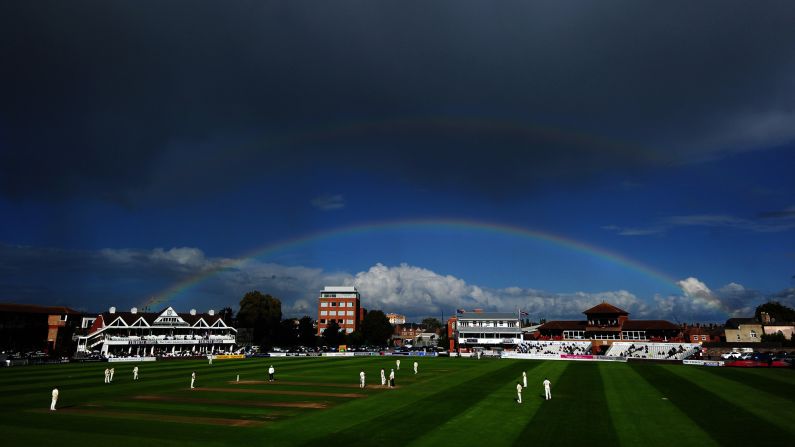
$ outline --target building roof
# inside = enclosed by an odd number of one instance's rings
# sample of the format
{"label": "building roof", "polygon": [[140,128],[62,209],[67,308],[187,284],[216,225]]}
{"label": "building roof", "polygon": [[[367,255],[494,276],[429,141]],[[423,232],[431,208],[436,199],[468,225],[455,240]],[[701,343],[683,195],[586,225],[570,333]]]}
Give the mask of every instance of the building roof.
{"label": "building roof", "polygon": [[519,320],[517,314],[513,313],[489,312],[466,312],[458,315],[458,319],[461,320]]}
{"label": "building roof", "polygon": [[750,324],[756,324],[761,325],[761,323],[757,322],[755,318],[750,317],[748,318],[731,318],[726,321],[725,327],[729,329],[738,329],[739,325]]}
{"label": "building roof", "polygon": [[[156,319],[162,315],[167,308],[157,312],[120,312],[110,313],[108,310],[100,314],[106,326],[110,324],[118,318],[121,318],[127,325],[131,325],[142,318],[149,326],[153,325]],[[208,326],[215,324],[218,320],[222,320],[222,316],[218,314],[212,315],[205,313],[193,315],[189,313],[177,313],[176,311],[174,316],[178,316],[191,326],[197,323],[200,319],[204,319]]]}
{"label": "building roof", "polygon": [[561,320],[557,321],[550,321],[539,326],[537,329],[541,331],[546,330],[585,330],[587,325],[587,321],[571,320]]}
{"label": "building roof", "polygon": [[325,286],[323,290],[320,292],[330,292],[335,293],[333,292],[342,293],[357,293],[356,287],[352,286]]}
{"label": "building roof", "polygon": [[626,320],[622,326],[622,330],[636,330],[634,331],[643,330],[678,330],[679,326],[664,320]]}
{"label": "building roof", "polygon": [[0,303],[0,312],[21,313],[57,314],[65,314],[78,315],[82,313],[76,310],[63,306],[44,306],[28,304]]}
{"label": "building roof", "polygon": [[587,315],[590,314],[614,314],[629,315],[629,313],[613,305],[606,302],[603,302],[591,308],[584,311],[583,313]]}

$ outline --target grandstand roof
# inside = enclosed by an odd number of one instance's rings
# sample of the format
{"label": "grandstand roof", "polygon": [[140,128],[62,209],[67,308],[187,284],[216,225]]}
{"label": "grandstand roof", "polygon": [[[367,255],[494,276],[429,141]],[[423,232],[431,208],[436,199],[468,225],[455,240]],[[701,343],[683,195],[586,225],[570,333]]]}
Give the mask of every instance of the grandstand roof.
{"label": "grandstand roof", "polygon": [[583,313],[587,315],[590,314],[614,314],[629,315],[629,313],[621,309],[606,302],[603,302],[591,308],[584,311]]}
{"label": "grandstand roof", "polygon": [[0,312],[21,313],[30,313],[53,314],[67,314],[78,315],[82,313],[76,310],[63,306],[44,306],[28,304],[0,303]]}
{"label": "grandstand roof", "polygon": [[587,321],[563,320],[558,321],[550,321],[538,327],[539,330],[585,330],[587,325]]}
{"label": "grandstand roof", "polygon": [[466,312],[458,315],[458,320],[517,320],[519,319],[516,313],[485,312]]}
{"label": "grandstand roof", "polygon": [[[127,325],[131,325],[141,318],[149,325],[153,325],[156,319],[161,316],[166,309],[159,312],[139,312],[135,313],[129,312],[119,312],[111,313],[107,311],[100,313],[106,326],[118,318],[121,318]],[[222,320],[222,316],[218,314],[212,315],[205,313],[193,315],[189,313],[174,313],[179,317],[191,326],[192,326],[201,319],[204,319],[208,326],[211,326],[219,320]]]}
{"label": "grandstand roof", "polygon": [[622,330],[678,330],[679,326],[664,320],[626,320],[622,326]]}

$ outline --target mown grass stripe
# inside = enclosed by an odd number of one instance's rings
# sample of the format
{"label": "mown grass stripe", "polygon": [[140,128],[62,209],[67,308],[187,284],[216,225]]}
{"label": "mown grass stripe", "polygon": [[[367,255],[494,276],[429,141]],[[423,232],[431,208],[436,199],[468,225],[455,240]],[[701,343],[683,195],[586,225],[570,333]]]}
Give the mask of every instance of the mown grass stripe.
{"label": "mown grass stripe", "polygon": [[723,371],[711,374],[703,369],[693,368],[677,368],[665,367],[671,372],[690,381],[711,393],[717,394],[733,404],[755,415],[761,420],[777,425],[782,429],[795,435],[795,401],[772,393],[768,393],[751,386],[752,380],[747,383],[739,383],[726,378],[719,374],[733,373],[730,371]]}
{"label": "mown grass stripe", "polygon": [[[778,445],[783,433],[780,428],[748,411],[745,407],[737,405],[721,396],[734,391],[730,389],[706,389],[693,382],[690,376],[681,376],[674,373],[665,366],[631,363],[630,366],[650,384],[656,388],[693,421],[721,445]],[[694,371],[689,369],[679,366],[682,371]]]}
{"label": "mown grass stripe", "polygon": [[552,383],[552,400],[545,401],[532,419],[526,424],[524,429],[513,445],[524,446],[530,440],[537,445],[574,445],[578,444],[616,446],[619,440],[613,426],[611,417],[604,395],[597,363],[592,362],[571,362],[555,383]]}
{"label": "mown grass stripe", "polygon": [[[477,426],[477,439],[488,440],[489,445],[509,445],[517,439],[525,424],[535,413],[543,402],[538,393],[544,376],[556,380],[568,363],[561,362],[522,361],[528,376],[528,388],[523,389],[523,402],[520,406],[516,400],[516,384],[521,381],[521,373],[507,382],[497,390],[470,407],[460,414],[441,423],[436,429],[413,441],[408,447],[455,445],[467,445],[473,440],[473,433],[466,428]],[[485,424],[481,421],[495,421],[495,423]]]}
{"label": "mown grass stripe", "polygon": [[[505,362],[498,370],[488,371],[453,388],[448,388],[417,401],[414,405],[417,411],[407,411],[403,408],[399,408],[377,417],[368,419],[363,422],[334,433],[334,443],[341,445],[390,445],[399,437],[406,441],[417,438],[430,431],[435,429],[440,421],[454,417],[499,388],[520,376],[524,365],[517,362]],[[316,445],[316,439],[306,445]],[[428,415],[437,415],[429,419]]]}
{"label": "mown grass stripe", "polygon": [[617,368],[611,364],[601,364],[599,370],[604,388],[604,394],[608,404],[608,408],[621,445],[633,446],[644,445],[668,445],[674,438],[677,445],[692,445],[705,446],[717,445],[713,439],[692,420],[661,394],[659,390],[647,382],[634,370],[628,367]]}

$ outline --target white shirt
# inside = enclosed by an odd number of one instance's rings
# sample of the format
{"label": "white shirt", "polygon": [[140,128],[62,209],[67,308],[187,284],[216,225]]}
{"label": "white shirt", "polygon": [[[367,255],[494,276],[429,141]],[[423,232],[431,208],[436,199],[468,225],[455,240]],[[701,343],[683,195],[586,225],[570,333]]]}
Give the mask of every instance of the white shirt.
{"label": "white shirt", "polygon": [[518,393],[522,393],[521,392],[523,388],[521,384],[517,384],[516,388]]}
{"label": "white shirt", "polygon": [[365,374],[362,370],[362,372],[360,372],[360,380],[363,381],[365,380]]}
{"label": "white shirt", "polygon": [[545,388],[546,389],[550,388],[551,382],[549,380],[545,380],[544,379],[543,384]]}
{"label": "white shirt", "polygon": [[59,394],[59,390],[56,388],[55,387],[52,391],[52,397],[53,399],[57,399]]}
{"label": "white shirt", "polygon": [[275,368],[271,366],[268,371],[270,375],[275,373]]}
{"label": "white shirt", "polygon": [[389,377],[390,379],[394,379],[395,375],[395,374],[394,370],[391,370]]}

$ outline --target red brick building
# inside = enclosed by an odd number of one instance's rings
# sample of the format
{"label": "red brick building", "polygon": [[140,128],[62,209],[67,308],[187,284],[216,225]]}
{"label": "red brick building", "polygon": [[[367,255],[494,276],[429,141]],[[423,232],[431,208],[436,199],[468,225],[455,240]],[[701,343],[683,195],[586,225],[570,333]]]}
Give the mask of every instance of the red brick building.
{"label": "red brick building", "polygon": [[318,300],[317,334],[320,336],[332,321],[336,321],[340,328],[346,333],[350,333],[358,329],[361,321],[365,313],[365,309],[361,308],[360,301],[360,295],[356,288],[351,286],[338,287],[332,286],[326,286],[320,293]]}

